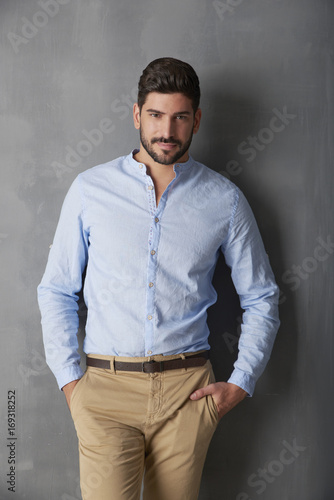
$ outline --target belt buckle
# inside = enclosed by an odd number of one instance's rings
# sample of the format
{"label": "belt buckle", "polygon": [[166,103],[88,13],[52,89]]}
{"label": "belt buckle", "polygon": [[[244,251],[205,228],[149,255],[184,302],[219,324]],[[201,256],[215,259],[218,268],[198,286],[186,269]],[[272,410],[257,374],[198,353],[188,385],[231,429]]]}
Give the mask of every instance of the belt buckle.
{"label": "belt buckle", "polygon": [[[142,372],[145,373],[154,373],[155,371],[158,372],[162,372],[163,370],[164,361],[160,361],[150,360],[151,361],[142,362]],[[145,369],[145,365],[151,365],[154,363],[158,365],[159,365],[159,369],[152,371],[146,371]]]}

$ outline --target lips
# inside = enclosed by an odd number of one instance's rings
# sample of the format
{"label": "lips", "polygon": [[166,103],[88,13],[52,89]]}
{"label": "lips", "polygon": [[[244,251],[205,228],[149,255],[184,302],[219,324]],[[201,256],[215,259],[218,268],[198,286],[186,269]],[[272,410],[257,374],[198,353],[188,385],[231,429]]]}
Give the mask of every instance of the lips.
{"label": "lips", "polygon": [[157,142],[158,145],[161,149],[166,150],[171,150],[176,147],[176,145],[175,143],[171,143]]}

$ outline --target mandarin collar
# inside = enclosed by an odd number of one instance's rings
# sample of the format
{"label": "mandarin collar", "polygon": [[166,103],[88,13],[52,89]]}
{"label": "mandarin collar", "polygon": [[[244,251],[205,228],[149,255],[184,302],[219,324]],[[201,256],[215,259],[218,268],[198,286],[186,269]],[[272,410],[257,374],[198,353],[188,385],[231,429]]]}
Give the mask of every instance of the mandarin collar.
{"label": "mandarin collar", "polygon": [[[128,162],[138,171],[146,174],[146,165],[135,160],[134,155],[138,153],[139,149],[135,148],[127,157]],[[173,167],[174,172],[182,172],[187,170],[190,169],[194,162],[193,158],[189,155],[189,159],[185,162],[181,162],[181,163],[176,162]]]}

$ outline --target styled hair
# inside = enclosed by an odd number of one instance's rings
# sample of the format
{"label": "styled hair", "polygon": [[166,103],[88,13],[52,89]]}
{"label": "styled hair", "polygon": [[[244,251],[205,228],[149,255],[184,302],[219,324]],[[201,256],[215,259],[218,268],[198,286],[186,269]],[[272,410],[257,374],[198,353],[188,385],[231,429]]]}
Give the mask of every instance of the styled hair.
{"label": "styled hair", "polygon": [[200,89],[198,77],[192,66],[187,63],[177,59],[169,57],[164,57],[152,61],[144,70],[139,80],[138,87],[138,104],[140,111],[145,103],[147,96],[150,92],[156,92],[164,94],[173,93],[181,93],[187,97],[192,101],[192,106],[195,113],[199,106],[200,96]]}

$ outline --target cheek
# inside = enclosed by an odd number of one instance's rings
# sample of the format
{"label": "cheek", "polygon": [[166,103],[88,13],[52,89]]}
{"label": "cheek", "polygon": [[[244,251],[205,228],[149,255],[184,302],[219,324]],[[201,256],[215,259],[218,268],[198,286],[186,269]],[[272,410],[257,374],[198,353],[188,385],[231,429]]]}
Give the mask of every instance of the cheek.
{"label": "cheek", "polygon": [[149,139],[155,136],[158,130],[158,127],[156,123],[150,123],[152,122],[147,123],[142,124],[142,131],[145,137]]}
{"label": "cheek", "polygon": [[193,132],[193,125],[187,125],[187,127],[184,127],[183,131],[182,132],[182,136],[185,141],[189,140]]}

